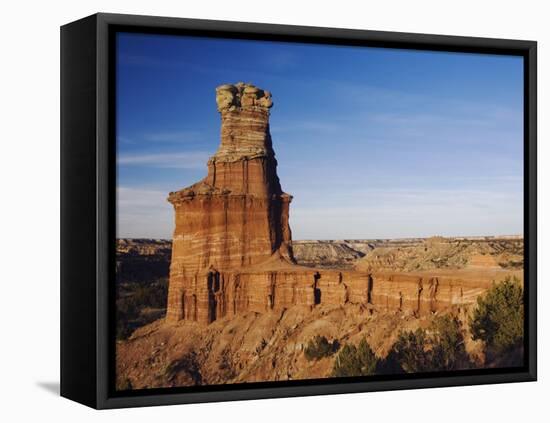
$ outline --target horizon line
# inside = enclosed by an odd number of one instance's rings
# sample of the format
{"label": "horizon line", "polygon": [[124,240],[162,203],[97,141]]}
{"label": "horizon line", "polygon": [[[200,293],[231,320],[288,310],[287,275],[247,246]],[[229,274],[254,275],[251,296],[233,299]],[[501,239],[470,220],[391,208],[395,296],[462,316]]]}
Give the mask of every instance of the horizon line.
{"label": "horizon line", "polygon": [[[289,241],[292,242],[304,242],[323,241],[327,242],[330,241],[334,242],[339,241],[345,242],[352,241],[363,241],[386,240],[393,240],[395,241],[400,240],[423,239],[437,238],[454,239],[466,239],[489,238],[497,239],[516,238],[524,238],[524,234],[501,234],[497,235],[472,235],[464,236],[460,235],[456,236],[445,236],[441,235],[421,236],[399,237],[381,238],[383,237],[365,238],[324,238],[296,239]],[[154,237],[116,237],[116,240],[149,240],[172,241],[172,238]]]}

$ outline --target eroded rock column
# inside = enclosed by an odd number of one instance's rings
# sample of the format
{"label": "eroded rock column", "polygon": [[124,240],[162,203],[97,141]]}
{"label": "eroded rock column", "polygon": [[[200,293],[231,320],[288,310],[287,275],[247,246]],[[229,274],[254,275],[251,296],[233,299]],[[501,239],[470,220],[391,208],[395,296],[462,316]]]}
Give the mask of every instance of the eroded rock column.
{"label": "eroded rock column", "polygon": [[187,319],[208,323],[217,317],[216,309],[223,302],[224,278],[219,275],[244,267],[255,265],[272,259],[274,255],[289,262],[293,262],[290,246],[291,235],[288,219],[291,196],[282,191],[276,169],[277,164],[272,146],[269,128],[269,110],[272,106],[271,93],[249,84],[239,83],[235,85],[222,85],[216,89],[216,101],[221,117],[221,142],[217,153],[208,160],[208,177],[182,190],[170,193],[168,201],[174,205],[175,221],[167,314],[167,320],[172,321]]}

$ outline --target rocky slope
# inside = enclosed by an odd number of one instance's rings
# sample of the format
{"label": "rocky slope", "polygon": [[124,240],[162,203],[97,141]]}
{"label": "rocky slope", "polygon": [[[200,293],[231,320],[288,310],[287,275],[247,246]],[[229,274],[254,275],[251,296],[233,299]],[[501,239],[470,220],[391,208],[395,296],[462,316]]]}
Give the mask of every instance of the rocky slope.
{"label": "rocky slope", "polygon": [[292,241],[292,248],[295,260],[299,264],[305,266],[324,268],[337,268],[341,269],[352,268],[355,262],[359,259],[365,256],[367,252],[374,248],[370,243],[342,241]]}
{"label": "rocky slope", "polygon": [[354,263],[356,269],[366,271],[377,271],[381,270],[409,272],[436,269],[492,268],[513,269],[523,269],[523,238],[477,238],[473,239],[433,237],[410,245],[393,246],[388,244],[379,245],[363,258]]}
{"label": "rocky slope", "polygon": [[[418,318],[402,313],[377,313],[364,306],[348,304],[340,307],[322,306],[306,314],[300,307],[264,313],[246,313],[233,318],[220,319],[205,327],[194,322],[184,320],[168,325],[159,321],[136,331],[129,341],[117,343],[117,382],[120,387],[146,388],[289,380],[330,377],[335,356],[309,361],[304,354],[304,348],[315,335],[324,336],[331,341],[338,341],[340,345],[356,344],[365,337],[378,357],[385,357],[400,331],[428,327],[434,316]],[[480,345],[467,337],[467,350],[474,359],[480,355]]]}

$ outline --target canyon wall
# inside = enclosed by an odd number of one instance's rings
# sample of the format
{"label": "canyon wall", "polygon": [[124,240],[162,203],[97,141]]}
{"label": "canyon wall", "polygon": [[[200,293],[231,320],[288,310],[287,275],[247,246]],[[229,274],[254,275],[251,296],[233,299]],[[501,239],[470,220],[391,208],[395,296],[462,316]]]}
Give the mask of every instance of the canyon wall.
{"label": "canyon wall", "polygon": [[314,307],[322,305],[334,305],[357,304],[366,306],[381,312],[402,312],[419,316],[447,310],[459,310],[474,303],[478,295],[491,286],[494,280],[484,275],[473,277],[458,274],[458,276],[442,275],[438,276],[402,273],[387,273],[373,274],[362,272],[305,268],[297,267],[272,270],[254,269],[231,272],[222,272],[212,271],[204,277],[198,277],[186,287],[193,293],[177,305],[181,308],[181,318],[208,323],[220,318],[233,316],[251,311],[260,313],[272,310],[277,311],[292,307],[301,307],[305,311],[311,311]]}
{"label": "canyon wall", "polygon": [[226,316],[232,316],[250,311],[260,312],[301,306],[306,312],[319,305],[360,304],[381,311],[403,312],[419,315],[472,304],[477,296],[505,274],[496,270],[489,272],[455,271],[448,273],[438,271],[397,273],[378,271],[373,265],[396,262],[395,254],[377,256],[374,261],[367,256],[364,263],[353,270],[336,270],[297,266],[293,257],[289,219],[289,207],[292,197],[282,191],[276,170],[277,164],[269,130],[269,110],[272,106],[271,93],[249,84],[238,83],[234,85],[222,85],[216,89],[216,101],[221,117],[221,142],[218,150],[207,163],[208,171],[206,178],[187,188],[170,194],[168,199],[175,209],[175,219],[166,320],[170,322],[185,319],[207,324]]}

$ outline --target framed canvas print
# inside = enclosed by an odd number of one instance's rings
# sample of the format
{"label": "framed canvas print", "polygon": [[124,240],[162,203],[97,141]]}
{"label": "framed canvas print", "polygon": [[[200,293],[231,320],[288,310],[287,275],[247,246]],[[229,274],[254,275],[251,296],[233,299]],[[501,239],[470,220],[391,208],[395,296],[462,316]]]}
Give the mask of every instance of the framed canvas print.
{"label": "framed canvas print", "polygon": [[105,14],[97,14],[61,27],[61,242],[61,395],[96,408],[105,408],[526,381],[536,380],[536,42]]}

